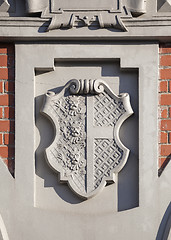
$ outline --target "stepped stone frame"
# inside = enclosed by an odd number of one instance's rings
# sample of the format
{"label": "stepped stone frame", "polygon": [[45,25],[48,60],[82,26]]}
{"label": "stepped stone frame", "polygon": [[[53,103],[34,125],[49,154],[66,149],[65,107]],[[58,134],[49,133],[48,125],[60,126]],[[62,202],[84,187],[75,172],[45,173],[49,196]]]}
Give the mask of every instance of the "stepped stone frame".
{"label": "stepped stone frame", "polygon": [[[156,230],[160,224],[157,211],[159,202],[153,200],[157,198],[160,185],[157,174],[158,165],[156,160],[158,149],[157,145],[158,141],[158,135],[156,130],[158,125],[157,113],[158,99],[157,91],[158,87],[157,81],[158,77],[158,44],[146,42],[146,44],[136,43],[128,44],[119,43],[102,45],[97,43],[95,44],[59,44],[16,44],[16,146],[16,178],[15,183],[17,191],[13,193],[19,204],[15,207],[18,217],[30,219],[34,214],[33,223],[40,220],[41,224],[37,227],[37,231],[50,240],[54,233],[49,229],[58,227],[58,236],[62,239],[68,239],[72,230],[73,239],[81,233],[81,229],[71,227],[80,223],[80,218],[83,215],[93,221],[93,228],[101,228],[99,215],[103,215],[103,222],[108,222],[108,226],[102,231],[96,231],[96,239],[104,239],[107,233],[109,238],[113,236],[117,233],[117,239],[125,239],[125,231],[122,231],[117,224],[120,220],[125,227],[128,239],[138,239],[139,235],[139,231],[132,232],[132,223],[134,223],[145,226],[146,230],[142,232],[142,239],[155,239],[156,234]],[[36,145],[35,147],[34,136],[36,130],[34,117],[35,109],[35,70],[45,72],[54,70],[54,61],[85,61],[103,61],[116,59],[120,59],[121,69],[138,69],[139,73],[139,175],[139,207],[122,214],[117,212],[117,175],[114,187],[114,200],[112,200],[112,209],[108,213],[106,202],[104,202],[103,209],[99,210],[96,203],[96,197],[81,204],[75,206],[65,203],[61,205],[57,195],[51,199],[51,204],[55,203],[53,206],[53,211],[46,209],[46,218],[42,224],[42,215],[45,210],[36,201],[36,192],[35,155]],[[65,215],[65,220],[71,223],[66,226],[65,233],[63,230],[61,216]],[[13,221],[18,229],[22,229],[21,222],[15,220],[16,214],[13,214]],[[164,213],[166,205],[163,202],[160,205]],[[45,227],[50,220],[52,224],[50,228]],[[26,206],[30,209],[28,212],[24,210]],[[29,231],[29,237],[34,236]],[[75,214],[73,222],[73,215],[67,212]],[[99,201],[102,197],[98,195]],[[24,228],[25,232],[30,230]],[[11,204],[11,214],[13,212]],[[148,214],[150,210],[153,214]],[[148,215],[148,221],[145,220]],[[117,229],[113,226],[117,225]],[[54,191],[50,188],[49,191]],[[147,224],[149,222],[154,224]],[[80,235],[79,239],[82,239]]]}

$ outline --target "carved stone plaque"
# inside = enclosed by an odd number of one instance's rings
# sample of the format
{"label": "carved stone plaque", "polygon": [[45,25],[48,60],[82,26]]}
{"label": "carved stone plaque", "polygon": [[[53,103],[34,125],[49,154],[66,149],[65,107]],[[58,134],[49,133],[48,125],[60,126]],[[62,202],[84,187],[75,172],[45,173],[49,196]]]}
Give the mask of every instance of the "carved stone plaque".
{"label": "carved stone plaque", "polygon": [[36,1],[32,0],[26,0],[26,8],[28,13],[42,12],[41,17],[43,18],[47,18],[51,19],[50,25],[48,26],[47,31],[56,29],[65,28],[80,27],[87,26],[89,27],[112,28],[116,29],[120,31],[127,31],[126,27],[122,20],[122,19],[127,18],[125,19],[132,18],[131,13],[137,16],[145,12],[145,4],[146,0],[128,0],[124,1],[118,0],[104,0],[106,1],[98,0],[89,0],[85,1],[71,0],[64,0],[66,1],[60,0],[56,1],[56,0],[41,0]]}
{"label": "carved stone plaque", "polygon": [[112,9],[116,11],[117,10],[119,9],[119,1],[113,0],[109,0],[103,1],[99,0],[87,1],[79,1],[79,3],[78,4],[78,0],[65,0],[67,1],[59,0],[57,1],[51,0],[51,6],[52,12],[56,12],[60,10],[58,9],[67,10],[90,10],[88,11],[95,10],[108,10]]}
{"label": "carved stone plaque", "polygon": [[49,117],[53,124],[56,134],[53,142],[46,150],[46,157],[50,167],[60,174],[60,181],[65,181],[75,193],[84,198],[88,198],[93,196],[101,190],[103,189],[107,182],[114,182],[115,178],[115,173],[118,173],[124,166],[128,157],[129,151],[121,142],[119,138],[119,129],[124,120],[128,118],[133,112],[130,103],[128,94],[115,95],[109,87],[104,81],[99,79],[95,80],[79,80],[73,79],[66,84],[61,92],[57,94],[53,92],[48,92],[46,95],[42,113]]}
{"label": "carved stone plaque", "polygon": [[99,0],[89,0],[85,1],[71,0],[42,0],[36,0],[38,1],[32,0],[25,0],[26,4],[27,12],[32,13],[44,11],[45,8],[48,8],[48,12],[51,13],[63,11],[99,11],[106,10],[108,11],[113,10],[115,11],[121,9],[121,5],[125,6],[126,8],[130,9],[130,11],[134,13],[141,14],[145,12],[146,8],[146,0],[107,0],[103,1]]}

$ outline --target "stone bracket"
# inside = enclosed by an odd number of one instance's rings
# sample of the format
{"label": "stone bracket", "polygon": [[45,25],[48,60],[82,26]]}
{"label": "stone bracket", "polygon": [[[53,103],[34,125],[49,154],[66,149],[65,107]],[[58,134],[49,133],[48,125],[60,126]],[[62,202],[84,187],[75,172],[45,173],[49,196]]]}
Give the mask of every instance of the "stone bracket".
{"label": "stone bracket", "polygon": [[68,13],[58,14],[52,17],[51,22],[47,29],[47,31],[63,28],[72,28],[75,26],[82,26],[80,27],[86,26],[91,27],[89,26],[97,25],[101,28],[113,28],[118,29],[122,31],[127,31],[127,29],[125,25],[121,19],[120,16],[117,15],[104,12],[103,13],[91,14],[82,13],[78,14]]}

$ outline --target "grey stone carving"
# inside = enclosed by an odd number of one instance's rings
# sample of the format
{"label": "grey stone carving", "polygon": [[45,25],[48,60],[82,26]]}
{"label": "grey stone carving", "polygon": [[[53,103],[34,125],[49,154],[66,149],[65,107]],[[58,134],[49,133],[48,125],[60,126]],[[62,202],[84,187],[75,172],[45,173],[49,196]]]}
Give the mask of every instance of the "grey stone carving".
{"label": "grey stone carving", "polygon": [[[47,31],[55,29],[64,28],[71,28],[75,26],[97,26],[101,28],[113,28],[118,29],[122,31],[127,31],[127,29],[123,22],[122,23],[121,16],[124,14],[119,13],[118,15],[114,15],[113,13],[110,14],[105,12],[97,13],[96,14],[87,12],[85,13],[79,13],[75,14],[67,13],[63,13],[58,15],[54,15],[52,18],[51,23],[48,28]],[[127,12],[126,16],[130,17]],[[42,16],[45,17],[45,16],[46,15]]]}
{"label": "grey stone carving", "polygon": [[158,0],[158,11],[161,12],[171,12],[171,1],[169,0]]}
{"label": "grey stone carving", "polygon": [[146,11],[146,0],[130,0],[126,1],[128,3],[125,3],[128,8],[133,14],[135,17],[135,15],[139,15],[145,13]]}
{"label": "grey stone carving", "polygon": [[7,16],[11,15],[9,16],[14,16],[16,11],[16,0],[0,0],[0,16],[3,17]]}
{"label": "grey stone carving", "polygon": [[0,0],[0,12],[7,12],[10,7],[10,5],[7,0]]}
{"label": "grey stone carving", "polygon": [[119,129],[123,121],[129,117],[133,112],[129,100],[129,95],[127,94],[115,95],[105,82],[99,79],[95,80],[79,80],[73,79],[67,83],[59,94],[55,94],[54,92],[48,92],[46,95],[42,113],[49,117],[53,124],[55,129],[56,135],[52,144],[46,150],[46,158],[51,168],[60,173],[60,181],[68,182],[68,184],[75,193],[84,198],[88,198],[93,196],[101,190],[103,189],[107,182],[114,182],[115,176],[124,166],[128,157],[129,151],[121,142],[119,138]]}
{"label": "grey stone carving", "polygon": [[98,0],[90,1],[92,0],[84,1],[73,0],[65,2],[61,0],[57,1],[53,0],[49,1],[48,0],[40,1],[26,0],[27,12],[29,13],[42,12],[41,18],[50,18],[51,22],[47,30],[50,30],[62,28],[71,28],[74,26],[97,26],[97,25],[101,28],[114,28],[119,29],[122,31],[128,31],[122,21],[122,18],[131,18],[131,11],[135,15],[139,15],[145,12],[145,0],[129,0],[123,3],[121,0],[114,0],[102,1]]}
{"label": "grey stone carving", "polygon": [[[68,2],[63,1],[61,0],[57,1],[53,0],[36,0],[38,1],[32,0],[26,0],[27,13],[28,12],[30,13],[41,12],[50,5],[51,7],[51,11],[49,12],[58,12],[62,10],[73,10],[71,11],[78,10],[95,10],[93,11],[102,10],[107,10],[118,9],[120,4],[121,4],[121,0],[117,0],[99,1],[100,0],[90,1],[91,0],[81,2],[76,0],[72,0]],[[123,5],[128,7],[131,11],[132,12],[140,14],[145,12],[146,10],[146,0],[125,0],[127,1],[123,1]]]}

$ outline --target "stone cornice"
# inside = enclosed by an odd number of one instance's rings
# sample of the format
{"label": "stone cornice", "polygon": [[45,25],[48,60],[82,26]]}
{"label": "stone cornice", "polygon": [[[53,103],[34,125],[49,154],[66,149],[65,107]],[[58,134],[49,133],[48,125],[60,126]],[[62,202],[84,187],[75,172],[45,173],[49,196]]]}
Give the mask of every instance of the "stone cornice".
{"label": "stone cornice", "polygon": [[127,29],[125,32],[117,29],[109,28],[105,29],[101,28],[98,28],[98,22],[94,22],[91,27],[83,26],[78,27],[76,20],[72,29],[56,29],[48,32],[46,31],[48,27],[51,20],[49,19],[34,17],[0,17],[0,39],[2,42],[5,38],[5,41],[10,40],[20,40],[22,41],[30,39],[35,40],[59,40],[63,39],[70,40],[83,40],[88,39],[103,40],[107,39],[112,40],[145,40],[166,41],[171,40],[171,16],[169,13],[168,16],[157,15],[150,18],[122,18],[122,20]]}

